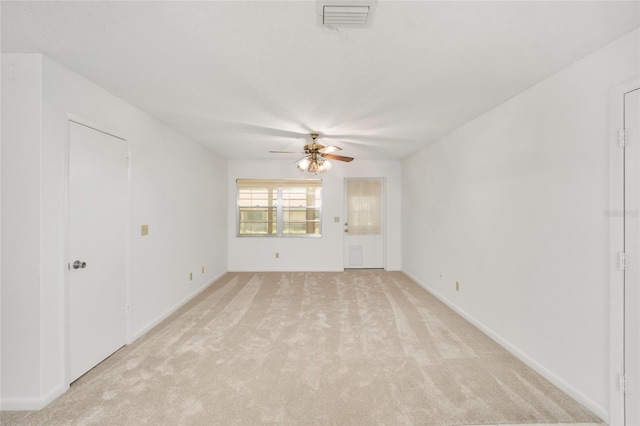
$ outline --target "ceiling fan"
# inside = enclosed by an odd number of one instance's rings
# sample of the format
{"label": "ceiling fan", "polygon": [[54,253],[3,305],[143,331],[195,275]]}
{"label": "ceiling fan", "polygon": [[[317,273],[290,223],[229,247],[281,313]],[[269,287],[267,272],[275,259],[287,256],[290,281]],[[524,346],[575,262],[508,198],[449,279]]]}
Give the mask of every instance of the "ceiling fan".
{"label": "ceiling fan", "polygon": [[[323,173],[331,168],[331,163],[327,159],[336,160],[346,162],[350,162],[355,159],[351,157],[333,154],[334,152],[342,150],[342,149],[336,146],[326,146],[316,143],[316,139],[320,136],[316,133],[311,133],[312,143],[304,146],[304,157],[296,161],[298,170],[314,173]],[[271,153],[296,153],[298,152],[280,151],[268,151]]]}

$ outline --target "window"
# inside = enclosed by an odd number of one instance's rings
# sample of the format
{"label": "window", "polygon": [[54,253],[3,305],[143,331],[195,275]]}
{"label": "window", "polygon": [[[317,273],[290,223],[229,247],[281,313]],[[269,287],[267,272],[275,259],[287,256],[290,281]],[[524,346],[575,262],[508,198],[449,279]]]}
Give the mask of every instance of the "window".
{"label": "window", "polygon": [[238,221],[238,236],[321,236],[321,180],[271,180],[237,179]]}

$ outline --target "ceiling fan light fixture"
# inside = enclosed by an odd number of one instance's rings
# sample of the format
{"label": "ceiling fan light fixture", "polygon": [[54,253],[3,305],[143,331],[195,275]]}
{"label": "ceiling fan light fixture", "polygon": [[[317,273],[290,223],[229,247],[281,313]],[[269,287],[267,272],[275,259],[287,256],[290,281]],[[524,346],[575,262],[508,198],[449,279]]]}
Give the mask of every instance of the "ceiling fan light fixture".
{"label": "ceiling fan light fixture", "polygon": [[332,164],[328,161],[327,160],[323,160],[321,164],[319,166],[319,170],[317,170],[321,173],[323,173],[331,169],[332,168]]}
{"label": "ceiling fan light fixture", "polygon": [[310,157],[306,157],[304,158],[298,162],[297,168],[301,171],[307,171],[311,162],[309,158]]}
{"label": "ceiling fan light fixture", "polygon": [[298,162],[297,167],[301,172],[320,173],[324,173],[332,168],[332,163],[320,157],[313,158],[310,154],[310,156],[304,158]]}

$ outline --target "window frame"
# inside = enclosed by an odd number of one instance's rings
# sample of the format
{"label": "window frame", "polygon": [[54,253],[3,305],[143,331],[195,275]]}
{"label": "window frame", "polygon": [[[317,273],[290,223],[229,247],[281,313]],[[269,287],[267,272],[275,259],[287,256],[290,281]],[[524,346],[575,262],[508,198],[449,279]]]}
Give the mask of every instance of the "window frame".
{"label": "window frame", "polygon": [[[322,238],[322,179],[236,179],[236,237],[279,238]],[[274,203],[256,208],[275,212],[275,217],[266,220],[268,230],[275,228],[275,233],[241,233],[241,225],[248,222],[241,222],[243,208],[246,213],[255,207],[241,206],[240,190],[249,188],[265,189],[270,192],[266,199],[272,199]],[[308,195],[310,187],[318,191],[314,199],[319,205],[285,206],[283,192],[289,188],[305,188]],[[291,224],[304,224],[308,232],[310,225],[317,229],[317,233],[285,233],[285,226],[289,225],[288,229],[291,230]],[[303,221],[285,220],[285,212],[305,211],[307,218]],[[315,216],[317,211],[317,219],[309,219],[309,211]]]}

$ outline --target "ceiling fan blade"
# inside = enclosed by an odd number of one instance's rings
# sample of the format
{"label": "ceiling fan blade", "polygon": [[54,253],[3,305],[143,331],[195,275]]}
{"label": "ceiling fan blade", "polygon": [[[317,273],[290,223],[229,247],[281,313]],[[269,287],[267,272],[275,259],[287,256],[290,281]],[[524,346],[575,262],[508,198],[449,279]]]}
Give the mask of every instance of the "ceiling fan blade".
{"label": "ceiling fan blade", "polygon": [[[304,131],[287,130],[282,128],[265,126],[262,125],[221,120],[210,116],[193,114],[173,114],[173,121],[186,124],[196,124],[240,134],[244,134],[265,135],[277,137],[298,139],[303,140],[308,138],[308,132]],[[300,127],[301,125],[296,126]]]}
{"label": "ceiling fan blade", "polygon": [[342,150],[342,148],[335,146],[328,146],[318,150],[318,152],[325,154],[327,154]]}
{"label": "ceiling fan blade", "polygon": [[332,159],[340,161],[349,162],[353,161],[355,159],[352,157],[350,157],[332,154],[321,154],[321,156],[325,158]]}

